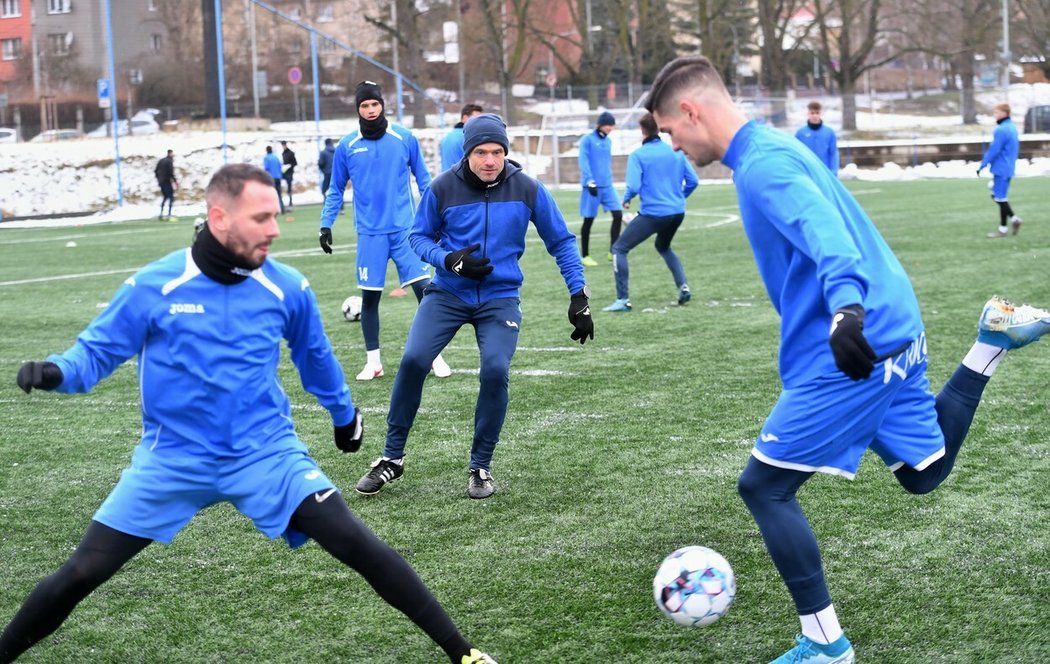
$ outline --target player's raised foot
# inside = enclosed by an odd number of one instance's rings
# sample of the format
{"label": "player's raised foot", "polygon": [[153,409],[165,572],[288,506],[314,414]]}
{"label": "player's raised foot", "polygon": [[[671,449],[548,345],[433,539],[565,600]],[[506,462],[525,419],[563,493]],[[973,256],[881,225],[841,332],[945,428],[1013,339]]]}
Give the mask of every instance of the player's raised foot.
{"label": "player's raised foot", "polygon": [[[490,497],[495,491],[492,475],[486,469],[471,469],[469,473],[468,490],[468,496],[473,499],[484,499]],[[481,662],[486,660],[477,660]]]}
{"label": "player's raised foot", "polygon": [[497,664],[493,658],[473,647],[468,654],[462,656],[461,660],[461,664]]}
{"label": "player's raised foot", "polygon": [[1023,222],[1023,220],[1019,216],[1015,215],[1011,219],[1011,231],[1013,235],[1017,235]]}
{"label": "player's raised foot", "polygon": [[367,363],[366,364],[362,371],[356,376],[356,380],[361,381],[367,381],[383,377],[384,375],[383,366]]}
{"label": "player's raised foot", "polygon": [[679,291],[678,300],[678,305],[684,305],[690,301],[692,297],[691,290],[687,284],[681,287]]}
{"label": "player's raised foot", "polygon": [[796,646],[771,662],[771,664],[853,664],[855,660],[855,654],[851,644],[844,634],[837,640],[829,644],[819,644],[802,635],[796,635]]}
{"label": "player's raised foot", "polygon": [[582,265],[589,267],[594,267],[598,265],[597,261],[596,261],[588,255],[582,257]]}
{"label": "player's raised foot", "polygon": [[617,299],[610,305],[602,309],[602,311],[609,312],[630,312],[632,308],[630,301],[627,299]]}
{"label": "player's raised foot", "polygon": [[397,463],[384,457],[380,457],[374,461],[370,469],[358,482],[355,488],[357,492],[363,495],[373,495],[379,492],[385,484],[392,482],[402,477],[404,471],[403,463]]}
{"label": "player's raised foot", "polygon": [[1008,233],[1006,227],[1000,227],[994,231],[987,234],[987,237],[992,239],[999,238],[1003,238],[1007,237]]}
{"label": "player's raised foot", "polygon": [[1037,340],[1050,330],[1050,312],[1026,304],[1017,306],[1002,298],[995,296],[985,304],[978,325],[978,341],[1009,350],[1019,348]]}
{"label": "player's raised foot", "polygon": [[451,370],[448,364],[444,360],[440,354],[433,360],[432,369],[436,377],[441,378],[445,378],[451,376]]}

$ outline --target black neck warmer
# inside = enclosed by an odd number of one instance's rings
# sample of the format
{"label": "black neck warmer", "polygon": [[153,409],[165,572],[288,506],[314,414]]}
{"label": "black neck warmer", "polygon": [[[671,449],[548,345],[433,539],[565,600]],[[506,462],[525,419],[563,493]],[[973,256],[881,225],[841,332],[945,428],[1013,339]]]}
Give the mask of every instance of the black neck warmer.
{"label": "black neck warmer", "polygon": [[647,137],[643,140],[643,144],[646,144],[654,141],[658,141],[661,140],[659,136],[660,135],[655,135]]}
{"label": "black neck warmer", "polygon": [[810,129],[814,131],[819,130],[822,126],[822,121],[814,124],[814,123],[807,121],[807,125]]}
{"label": "black neck warmer", "polygon": [[485,182],[478,177],[469,167],[466,156],[462,162],[462,171],[464,179],[472,188],[483,191],[499,185],[504,179],[506,172],[506,167],[500,172],[496,179],[491,182]]}
{"label": "black neck warmer", "polygon": [[454,128],[462,129],[464,127],[465,123],[463,122],[459,122],[454,125]]}
{"label": "black neck warmer", "polygon": [[191,249],[192,258],[196,264],[206,276],[217,282],[228,285],[238,284],[248,278],[253,269],[245,260],[232,252],[218,241],[211,233],[206,223],[201,229]]}
{"label": "black neck warmer", "polygon": [[997,125],[1002,123],[1008,119],[1009,119],[1008,117],[1004,117],[1004,118],[999,119],[996,121]]}
{"label": "black neck warmer", "polygon": [[372,120],[367,120],[359,116],[359,123],[361,135],[366,139],[373,140],[377,140],[383,136],[387,130],[388,124],[385,114],[381,113],[378,117]]}
{"label": "black neck warmer", "polygon": [[595,129],[595,133],[597,134],[600,139],[605,139],[607,136],[607,134],[603,132],[599,129]]}

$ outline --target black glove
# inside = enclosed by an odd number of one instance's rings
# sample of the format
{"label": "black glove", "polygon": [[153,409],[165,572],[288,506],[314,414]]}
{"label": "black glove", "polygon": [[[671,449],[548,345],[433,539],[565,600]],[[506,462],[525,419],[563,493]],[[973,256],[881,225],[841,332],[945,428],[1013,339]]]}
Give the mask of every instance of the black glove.
{"label": "black glove", "polygon": [[976,171],[977,176],[980,177],[981,175],[981,170],[979,167]]}
{"label": "black glove", "polygon": [[480,244],[476,243],[470,246],[448,254],[445,259],[445,269],[455,274],[477,281],[481,281],[493,271],[493,267],[490,265],[491,261],[488,257],[477,257],[469,255],[480,248]]}
{"label": "black glove", "polygon": [[584,344],[587,338],[594,339],[593,326],[593,320],[590,312],[588,296],[586,289],[581,289],[580,291],[572,295],[568,311],[568,316],[570,323],[575,327],[571,335],[571,339],[579,341],[581,345]]}
{"label": "black glove", "polygon": [[64,377],[59,367],[55,363],[44,361],[42,362],[25,362],[17,373],[17,385],[28,394],[34,388],[46,390],[52,390],[58,387],[63,381]]}
{"label": "black glove", "polygon": [[594,181],[589,181],[586,186],[588,193],[592,196],[597,197],[598,193],[598,187]]}
{"label": "black glove", "polygon": [[330,227],[321,227],[319,233],[319,238],[320,246],[326,254],[331,254],[332,250],[331,246],[333,242],[332,232]]}
{"label": "black glove", "polygon": [[867,378],[873,371],[876,354],[863,335],[864,321],[864,308],[860,305],[851,305],[835,311],[830,331],[829,342],[837,367],[850,378],[855,381]]}
{"label": "black glove", "polygon": [[355,408],[354,416],[348,424],[341,426],[334,426],[334,441],[338,449],[345,453],[352,453],[357,451],[361,447],[363,436],[363,417],[359,408]]}

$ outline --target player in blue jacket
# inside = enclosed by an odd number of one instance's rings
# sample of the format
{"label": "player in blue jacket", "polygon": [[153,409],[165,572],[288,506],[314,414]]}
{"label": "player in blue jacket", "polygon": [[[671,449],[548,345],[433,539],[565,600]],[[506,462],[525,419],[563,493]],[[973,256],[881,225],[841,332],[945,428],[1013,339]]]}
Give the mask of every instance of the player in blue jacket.
{"label": "player in blue jacket", "polygon": [[484,112],[483,106],[471,103],[463,106],[460,115],[460,120],[440,142],[441,167],[442,171],[447,170],[460,162],[464,156],[463,143],[463,127],[467,120]]}
{"label": "player in blue jacket", "polygon": [[628,252],[649,237],[656,234],[655,248],[664,260],[675,282],[678,305],[685,305],[692,297],[681,262],[671,247],[671,243],[684,218],[685,200],[695,189],[699,182],[695,172],[682,153],[675,151],[660,139],[657,125],[651,114],[647,113],[638,120],[643,139],[642,145],[629,156],[623,207],[628,210],[631,201],[636,195],[641,197],[640,211],[613,245],[613,267],[617,299],[602,311],[613,312],[630,312]]}
{"label": "player in blue jacket", "polygon": [[833,129],[825,124],[822,119],[822,105],[817,101],[811,101],[807,107],[807,124],[797,130],[795,136],[813,152],[834,174],[838,175],[840,160],[837,145],[837,138]]}
{"label": "player in blue jacket", "polygon": [[598,116],[596,129],[582,137],[579,146],[578,163],[581,176],[580,214],[583,220],[580,235],[582,261],[585,266],[592,267],[599,263],[589,255],[589,239],[592,226],[600,205],[613,216],[610,234],[610,249],[609,260],[612,261],[611,246],[619,238],[622,222],[622,209],[620,199],[613,185],[612,160],[612,142],[609,136],[615,125],[615,117],[606,110]]}
{"label": "player in blue jacket", "polygon": [[430,363],[463,325],[473,325],[480,352],[480,383],[469,469],[468,496],[479,500],[491,496],[495,490],[490,471],[491,461],[507,412],[509,371],[522,323],[519,291],[524,278],[518,262],[525,250],[525,237],[531,222],[555,260],[571,295],[568,317],[574,329],[570,337],[582,344],[594,335],[584,275],[574,238],[549,192],[536,180],[526,175],[515,162],[504,159],[510,143],[501,117],[485,113],[469,120],[464,127],[466,156],[460,164],[441,174],[423,197],[411,234],[412,247],[424,260],[437,268],[436,277],[424,296],[411,327],[391,395],[385,451],[356,485],[358,493],[374,495],[387,483],[402,477],[406,440],[420,404],[424,380]]}
{"label": "player in blue jacket", "polygon": [[[412,250],[408,243],[408,232],[412,222],[415,204],[411,190],[410,176],[414,177],[421,195],[429,187],[431,179],[417,140],[407,128],[387,122],[380,86],[370,80],[358,84],[355,92],[360,128],[340,140],[335,150],[331,183],[324,202],[320,223],[320,246],[325,253],[331,254],[333,241],[332,228],[343,205],[344,192],[349,182],[353,188],[354,223],[357,234],[356,270],[358,287],[362,293],[361,327],[366,348],[366,364],[356,378],[362,382],[384,376],[381,358],[379,305],[384,287],[388,261],[393,259],[402,288],[411,285],[417,300],[422,298],[423,290],[430,281],[429,269]],[[448,366],[439,355],[434,361],[433,370],[438,377],[446,377],[451,374]]]}
{"label": "player in blue jacket", "polygon": [[281,191],[281,183],[283,179],[283,167],[281,159],[273,151],[272,146],[267,145],[263,163],[263,167],[268,174],[273,178],[275,188],[277,192],[280,211],[283,215],[285,211]]}
{"label": "player in blue jacket", "polygon": [[796,646],[774,662],[852,663],[854,650],[839,624],[825,580],[818,544],[795,494],[816,471],[853,479],[864,451],[870,448],[884,460],[905,490],[919,495],[933,490],[950,474],[985,386],[1007,351],[1035,341],[1050,329],[1050,313],[1027,305],[1017,307],[995,297],[986,303],[979,320],[977,340],[937,397],[932,394],[926,374],[926,339],[918,305],[908,277],[870,219],[830,170],[796,140],[771,128],[751,122],[735,105],[710,60],[698,56],[678,58],[665,66],[654,81],[647,103],[659,126],[699,167],[720,159],[733,173],[743,224],[769,297],[781,318],[779,364],[783,392],[763,426],[737,486],[756,522],[767,548],[796,605],[802,627]]}
{"label": "player in blue jacket", "polygon": [[1015,168],[1019,153],[1019,141],[1016,127],[1010,116],[1011,110],[1009,104],[1001,103],[994,108],[993,113],[997,123],[992,142],[985,152],[977,170],[978,177],[985,167],[989,165],[993,178],[991,185],[993,201],[998,205],[1000,214],[999,226],[996,230],[988,234],[988,238],[1000,238],[1008,235],[1008,223],[1014,235],[1018,233],[1023,220],[1014,213],[1008,199],[1008,193],[1010,182],[1015,173]]}
{"label": "player in blue jacket", "polygon": [[80,544],[64,566],[38,584],[0,637],[0,662],[8,662],[57,629],[78,603],[153,541],[169,543],[198,511],[218,502],[230,502],[270,539],[283,536],[292,549],[312,539],[337,559],[359,572],[383,599],[409,617],[457,663],[492,661],[470,646],[408,563],[351,513],[333,482],[325,476],[295,433],[290,404],[276,373],[285,341],[304,386],[332,416],[335,443],[342,452],[356,452],[362,441],[363,424],[322,325],[314,294],[302,273],[267,257],[279,233],[272,176],[254,166],[234,163],[218,170],[206,188],[207,222],[191,248],[172,253],[130,276],[106,308],[65,353],[22,365],[16,382],[27,394],[33,389],[86,393],[130,358],[136,356],[141,395],[143,432],[130,464],[96,513]]}

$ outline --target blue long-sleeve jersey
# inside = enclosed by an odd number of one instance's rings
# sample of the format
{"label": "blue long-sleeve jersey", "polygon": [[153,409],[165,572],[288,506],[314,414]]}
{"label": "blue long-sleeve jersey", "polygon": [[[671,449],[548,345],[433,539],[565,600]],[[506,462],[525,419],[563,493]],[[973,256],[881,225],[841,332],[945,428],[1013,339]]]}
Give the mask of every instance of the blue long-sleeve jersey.
{"label": "blue long-sleeve jersey", "polygon": [[280,179],[282,176],[282,161],[275,153],[268,153],[264,156],[263,163],[263,167],[270,176],[276,179]]}
{"label": "blue long-sleeve jersey", "polygon": [[992,142],[983,155],[979,168],[980,170],[989,165],[991,173],[998,176],[1012,178],[1015,173],[1016,162],[1019,154],[1019,141],[1016,127],[1008,116],[1000,122],[994,131]]}
{"label": "blue long-sleeve jersey", "polygon": [[887,352],[917,338],[923,328],[917,300],[905,271],[867,215],[840,182],[809,150],[791,137],[752,121],[745,124],[735,135],[721,161],[732,170],[744,227],[752,248],[760,276],[773,305],[781,317],[780,373],[785,389],[837,371],[828,342],[831,318],[835,310],[853,304],[862,304],[866,313],[864,334],[877,354]]}
{"label": "blue long-sleeve jersey", "polygon": [[290,403],[277,377],[282,339],[286,341],[304,388],[316,397],[338,426],[350,423],[354,410],[349,389],[323,328],[314,295],[306,279],[297,271],[270,258],[239,285],[221,285],[202,274],[188,248],[153,262],[125,281],[108,306],[79,336],[69,351],[47,358],[60,367],[64,378],[57,392],[87,392],[129,358],[137,355],[143,427],[141,445],[175,447],[188,456],[228,457],[241,455],[295,436]]}
{"label": "blue long-sleeve jersey", "polygon": [[447,170],[464,158],[464,149],[463,145],[464,137],[463,123],[457,123],[441,141],[440,146],[441,163],[442,171]]}
{"label": "blue long-sleeve jersey", "polygon": [[804,143],[836,176],[839,170],[840,160],[837,148],[837,136],[833,129],[823,123],[815,131],[808,123],[796,131],[795,137]]}
{"label": "blue long-sleeve jersey", "polygon": [[585,185],[593,180],[598,187],[612,186],[613,182],[612,167],[612,142],[607,136],[603,137],[596,128],[581,138],[579,148],[578,161],[581,178],[581,182]]}
{"label": "blue long-sleeve jersey", "polygon": [[636,195],[641,197],[640,212],[646,216],[663,217],[683,213],[686,207],[685,200],[698,186],[698,177],[684,155],[676,151],[657,137],[651,137],[629,155],[626,178],[626,189],[623,201],[625,205]]}
{"label": "blue long-sleeve jersey", "polygon": [[390,124],[382,137],[374,140],[364,138],[357,130],[340,140],[335,150],[331,183],[322,209],[320,227],[329,229],[335,222],[343,203],[344,191],[349,181],[352,185],[355,229],[360,234],[384,234],[407,230],[412,225],[414,205],[410,184],[410,172],[421,194],[430,186],[431,177],[421,153],[418,141],[408,129],[396,124]]}
{"label": "blue long-sleeve jersey", "polygon": [[[570,293],[576,293],[585,286],[584,271],[575,240],[551,195],[541,183],[525,174],[515,162],[506,160],[503,180],[498,185],[482,190],[472,187],[463,177],[463,161],[438,176],[423,197],[409,238],[412,248],[422,259],[436,268],[434,285],[452,293],[467,303],[478,304],[497,298],[518,297],[523,278],[519,261],[525,250],[525,239],[529,223],[533,223],[548,252],[554,257]],[[445,259],[450,253],[476,243],[482,246],[471,255],[489,257],[493,272],[479,282],[445,270]]]}

